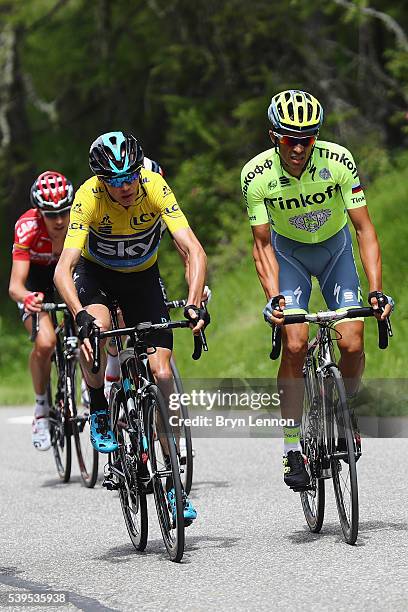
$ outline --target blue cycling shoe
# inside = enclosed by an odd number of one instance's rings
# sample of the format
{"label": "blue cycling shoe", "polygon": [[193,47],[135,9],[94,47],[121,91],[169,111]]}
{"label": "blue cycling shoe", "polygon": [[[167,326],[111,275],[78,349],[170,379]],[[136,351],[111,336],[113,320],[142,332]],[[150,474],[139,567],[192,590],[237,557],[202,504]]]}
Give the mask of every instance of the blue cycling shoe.
{"label": "blue cycling shoe", "polygon": [[98,411],[90,415],[90,439],[94,449],[101,453],[109,453],[118,449],[118,444],[113,433],[110,428],[108,415],[106,411]]}
{"label": "blue cycling shoe", "polygon": [[[184,511],[184,516],[185,526],[189,526],[195,520],[197,516],[197,512],[193,505],[183,491]],[[169,504],[169,508],[172,512],[173,522],[175,525],[176,517],[176,504],[175,489],[173,488],[167,493],[167,497]]]}

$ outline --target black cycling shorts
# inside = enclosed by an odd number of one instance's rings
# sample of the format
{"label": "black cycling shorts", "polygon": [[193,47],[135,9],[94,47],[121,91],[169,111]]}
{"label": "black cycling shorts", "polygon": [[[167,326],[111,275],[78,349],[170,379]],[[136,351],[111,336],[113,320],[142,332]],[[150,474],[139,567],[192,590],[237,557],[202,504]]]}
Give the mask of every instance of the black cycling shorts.
{"label": "black cycling shorts", "polygon": [[[26,289],[32,292],[42,292],[44,295],[44,302],[51,302],[55,301],[56,291],[53,283],[53,279],[56,263],[47,266],[39,265],[31,263],[28,276],[25,285]],[[21,318],[23,322],[31,315],[24,311],[24,305],[22,302],[18,302],[17,304]]]}
{"label": "black cycling shorts", "polygon": [[[121,309],[126,326],[130,327],[145,321],[156,323],[166,322],[170,320],[168,310],[165,304],[160,283],[159,269],[157,263],[143,271],[125,273],[108,269],[87,260],[81,257],[75,270],[73,277],[80,302],[84,307],[93,304],[102,304],[108,307],[113,300],[117,301]],[[173,335],[171,330],[162,330],[149,335],[149,343],[157,347],[173,349]]]}

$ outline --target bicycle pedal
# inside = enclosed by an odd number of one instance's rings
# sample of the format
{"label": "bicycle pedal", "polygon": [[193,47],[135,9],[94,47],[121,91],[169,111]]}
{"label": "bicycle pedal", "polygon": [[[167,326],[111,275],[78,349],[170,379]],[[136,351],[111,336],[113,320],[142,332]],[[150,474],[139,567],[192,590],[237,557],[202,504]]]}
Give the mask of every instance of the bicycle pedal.
{"label": "bicycle pedal", "polygon": [[105,478],[102,483],[102,487],[103,487],[110,491],[117,490],[119,489],[119,484],[115,482],[111,479],[109,478]]}

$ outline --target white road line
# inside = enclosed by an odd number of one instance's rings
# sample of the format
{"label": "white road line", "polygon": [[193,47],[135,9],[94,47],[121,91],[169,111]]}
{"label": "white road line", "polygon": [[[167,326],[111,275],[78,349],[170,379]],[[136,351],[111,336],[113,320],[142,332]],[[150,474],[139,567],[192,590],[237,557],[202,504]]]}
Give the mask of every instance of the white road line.
{"label": "white road line", "polygon": [[25,416],[21,416],[9,418],[7,420],[8,423],[13,424],[23,425],[30,424],[32,423],[33,417],[32,415],[23,415]]}

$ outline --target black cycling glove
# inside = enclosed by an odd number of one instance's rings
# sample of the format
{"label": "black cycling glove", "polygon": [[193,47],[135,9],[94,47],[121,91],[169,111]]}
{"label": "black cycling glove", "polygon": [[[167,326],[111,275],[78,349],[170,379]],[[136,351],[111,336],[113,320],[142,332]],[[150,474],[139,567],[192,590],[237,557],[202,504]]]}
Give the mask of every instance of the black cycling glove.
{"label": "black cycling glove", "polygon": [[[184,310],[184,314],[185,318],[195,324],[198,323],[198,319],[204,320],[204,328],[210,323],[210,316],[206,308],[199,308],[194,305],[187,305]],[[189,314],[188,310],[193,310],[197,317],[193,317]]]}
{"label": "black cycling glove", "polygon": [[78,327],[78,336],[82,343],[86,337],[87,339],[92,335],[93,323],[96,319],[91,315],[84,309],[78,312],[75,318],[76,323]]}
{"label": "black cycling glove", "polygon": [[372,298],[376,298],[379,306],[380,308],[384,308],[386,304],[390,304],[391,306],[391,310],[395,310],[394,309],[395,304],[393,299],[389,296],[379,291],[373,291],[369,293],[368,297],[368,301],[371,306],[371,304]]}

